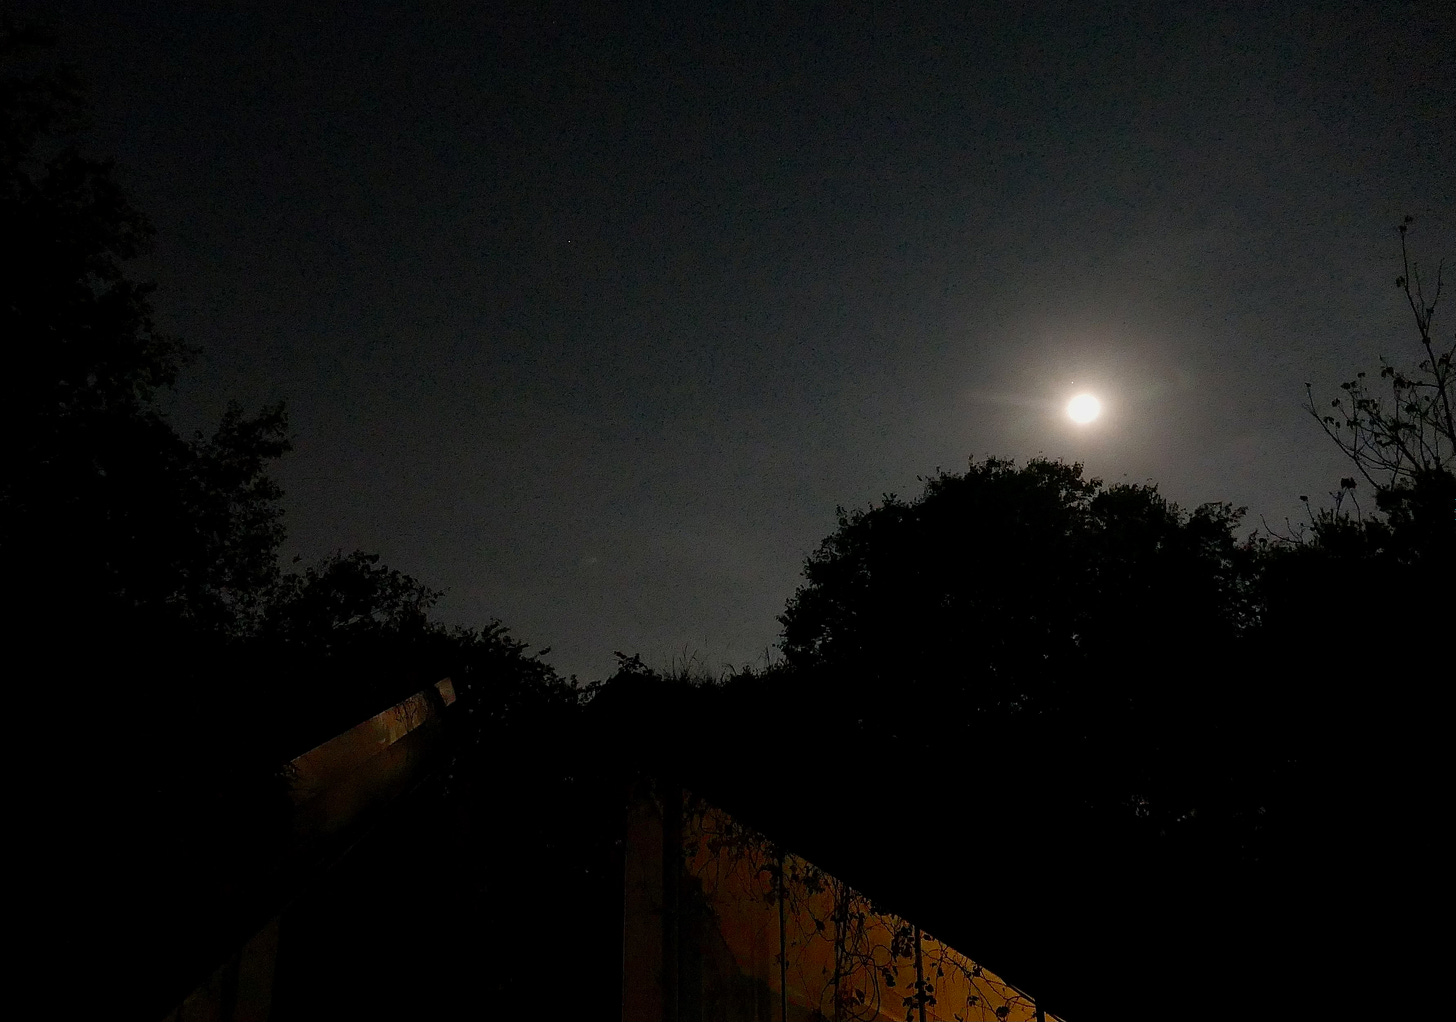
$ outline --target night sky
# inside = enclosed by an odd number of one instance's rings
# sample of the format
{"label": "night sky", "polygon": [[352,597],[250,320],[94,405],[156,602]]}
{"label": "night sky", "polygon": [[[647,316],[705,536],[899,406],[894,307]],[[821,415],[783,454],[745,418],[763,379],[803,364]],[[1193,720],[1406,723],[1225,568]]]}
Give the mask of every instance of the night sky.
{"label": "night sky", "polygon": [[[964,469],[968,456],[1065,457],[1110,481],[1152,481],[1182,505],[1225,499],[1278,523],[1351,471],[1301,408],[1306,380],[1327,393],[1385,353],[1413,363],[1416,337],[1399,291],[1397,221],[1416,213],[1415,253],[1456,259],[1456,30],[1442,5],[983,5],[989,13],[908,15],[895,4],[697,9],[696,5],[417,5],[360,2],[343,5],[66,4],[10,6],[56,23],[63,55],[91,85],[97,114],[87,149],[111,157],[160,237],[137,274],[157,281],[159,324],[204,349],[176,396],[179,426],[205,426],[232,396],[251,406],[286,398],[297,442],[276,473],[287,491],[288,557],[362,548],[442,589],[445,621],[480,625],[497,616],[565,673],[605,677],[618,649],[660,666],[694,655],[706,669],[761,660],[805,557],[833,528],[835,507],[919,492],[918,474]],[[1088,428],[1072,425],[1062,407],[1080,389],[1100,395],[1107,414]]]}

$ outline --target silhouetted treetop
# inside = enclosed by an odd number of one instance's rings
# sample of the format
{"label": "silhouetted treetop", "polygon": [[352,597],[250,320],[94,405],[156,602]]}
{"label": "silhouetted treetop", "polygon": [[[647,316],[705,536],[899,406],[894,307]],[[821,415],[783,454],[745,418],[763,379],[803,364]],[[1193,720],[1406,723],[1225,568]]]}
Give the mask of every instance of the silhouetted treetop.
{"label": "silhouetted treetop", "polygon": [[155,332],[148,299],[152,286],[127,279],[124,263],[147,251],[154,231],[114,179],[112,163],[84,157],[76,147],[87,109],[73,76],[44,63],[28,68],[22,65],[44,48],[43,36],[8,24],[0,27],[0,58],[6,65],[0,84],[0,193],[9,252],[15,256],[0,279],[3,296],[0,306],[22,372],[11,378],[29,384],[15,389],[12,413],[82,414],[108,409],[150,407],[159,388],[172,386],[188,349],[179,341]]}
{"label": "silhouetted treetop", "polygon": [[[1351,644],[1347,623],[1322,602],[1308,601],[1308,593],[1342,592],[1347,606],[1361,608],[1366,621],[1407,639],[1411,650],[1434,660],[1450,661],[1452,655],[1430,639],[1433,633],[1445,634],[1456,619],[1456,401],[1456,332],[1448,345],[1441,342],[1436,321],[1443,289],[1443,266],[1424,272],[1408,247],[1415,219],[1408,216],[1399,226],[1401,265],[1395,284],[1414,325],[1419,361],[1412,367],[1383,354],[1377,381],[1361,372],[1341,385],[1342,396],[1331,399],[1327,408],[1318,408],[1309,384],[1305,408],[1356,468],[1330,495],[1333,505],[1315,508],[1307,494],[1300,497],[1309,508],[1308,529],[1293,526],[1287,536],[1270,532],[1274,542],[1261,552],[1271,624],[1302,631],[1316,648],[1327,647],[1322,638],[1343,633],[1346,662],[1382,663],[1389,652],[1373,634]],[[1362,500],[1366,485],[1375,492]]]}
{"label": "silhouetted treetop", "polygon": [[1152,678],[1170,678],[1180,665],[1197,661],[1203,649],[1228,643],[1251,618],[1242,554],[1233,533],[1241,512],[1217,503],[1185,513],[1150,486],[1114,485],[1084,478],[1081,465],[1037,459],[1022,467],[993,458],[958,474],[940,474],[926,481],[924,493],[911,503],[892,496],[868,510],[840,511],[838,528],[806,562],[803,583],[782,615],[784,653],[792,665],[829,669],[864,683],[937,694],[965,711],[1050,709],[1157,690]]}
{"label": "silhouetted treetop", "polygon": [[1436,321],[1444,286],[1444,265],[1438,265],[1433,276],[1412,259],[1407,241],[1415,219],[1408,215],[1399,226],[1402,264],[1395,284],[1412,316],[1419,358],[1413,368],[1382,353],[1378,383],[1362,372],[1339,386],[1344,396],[1332,398],[1327,409],[1314,399],[1313,387],[1306,385],[1306,408],[1371,486],[1386,489],[1412,480],[1417,475],[1450,471],[1456,467],[1456,333],[1451,332],[1449,345],[1441,340]]}
{"label": "silhouetted treetop", "polygon": [[87,615],[141,612],[148,620],[172,619],[206,631],[234,631],[276,575],[276,550],[281,537],[279,491],[265,469],[290,446],[281,405],[251,417],[231,406],[212,434],[181,438],[162,414],[158,394],[173,385],[190,349],[155,329],[150,286],[128,277],[127,262],[145,250],[153,232],[115,179],[111,164],[84,156],[76,146],[86,107],[71,77],[45,62],[42,36],[9,23],[0,30],[0,211],[7,259],[0,280],[0,325],[11,361],[2,413],[14,455],[0,488],[0,545],[37,594],[41,613],[55,613],[58,602]]}

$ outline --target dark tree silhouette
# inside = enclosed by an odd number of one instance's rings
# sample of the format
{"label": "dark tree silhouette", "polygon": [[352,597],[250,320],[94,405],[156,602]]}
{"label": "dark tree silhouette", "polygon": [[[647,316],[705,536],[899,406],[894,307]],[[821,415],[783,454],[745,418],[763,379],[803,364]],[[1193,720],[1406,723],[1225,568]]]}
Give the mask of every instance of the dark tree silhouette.
{"label": "dark tree silhouette", "polygon": [[1395,282],[1410,310],[1423,357],[1413,369],[1402,368],[1383,357],[1379,378],[1389,382],[1390,396],[1382,398],[1367,381],[1365,371],[1340,386],[1345,395],[1329,402],[1334,415],[1323,411],[1314,400],[1312,385],[1306,384],[1308,398],[1306,408],[1372,487],[1387,490],[1456,466],[1456,338],[1448,348],[1438,339],[1435,319],[1443,289],[1443,264],[1437,267],[1434,281],[1422,278],[1420,266],[1409,257],[1408,236],[1415,220],[1408,215],[1398,228],[1401,244],[1401,272]]}
{"label": "dark tree silhouette", "polygon": [[[1403,674],[1421,677],[1424,663],[1449,665],[1453,656],[1446,637],[1456,614],[1456,434],[1455,333],[1449,348],[1438,341],[1436,321],[1443,283],[1439,265],[1433,281],[1424,278],[1408,247],[1413,217],[1399,225],[1401,269],[1395,283],[1413,320],[1421,357],[1415,368],[1404,368],[1383,355],[1379,379],[1388,382],[1389,395],[1380,395],[1362,372],[1341,385],[1342,395],[1320,410],[1308,384],[1306,409],[1355,467],[1357,474],[1342,479],[1328,506],[1316,508],[1305,495],[1309,522],[1284,534],[1271,533],[1261,553],[1262,591],[1269,642],[1280,632],[1303,634],[1309,645],[1304,660],[1339,660],[1329,668],[1349,678],[1388,670],[1393,655]],[[1357,494],[1364,483],[1373,488],[1373,499],[1362,504]],[[1382,715],[1392,705],[1382,700],[1374,709]],[[1328,600],[1339,593],[1338,609]]]}
{"label": "dark tree silhouette", "polygon": [[[1425,592],[1421,602],[1451,600],[1449,576],[1456,553],[1456,340],[1456,331],[1449,347],[1439,342],[1436,320],[1443,288],[1443,266],[1438,265],[1434,281],[1423,278],[1419,264],[1411,259],[1408,241],[1414,218],[1407,216],[1399,228],[1402,270],[1395,282],[1412,316],[1421,357],[1415,368],[1403,368],[1382,355],[1379,376],[1390,388],[1388,396],[1380,396],[1363,371],[1341,385],[1343,396],[1331,399],[1328,411],[1317,406],[1311,385],[1306,384],[1306,408],[1326,434],[1351,461],[1359,475],[1344,478],[1332,496],[1333,506],[1310,510],[1308,536],[1321,555],[1362,564],[1361,571],[1375,570],[1389,576],[1383,584],[1370,578],[1361,592]],[[1373,489],[1373,507],[1361,505],[1356,493],[1362,480]],[[1302,533],[1274,538],[1296,543],[1306,537]]]}
{"label": "dark tree silhouette", "polygon": [[1037,459],[1024,467],[992,458],[959,475],[942,473],[926,481],[924,495],[911,503],[890,495],[878,507],[840,514],[839,527],[806,562],[803,583],[782,615],[784,655],[796,667],[830,669],[873,690],[921,691],[965,716],[1079,713],[1165,698],[1164,672],[1120,669],[1128,656],[1154,662],[1153,648],[1170,653],[1164,670],[1226,644],[1250,623],[1245,560],[1233,532],[1241,512],[1216,503],[1186,514],[1150,486],[1103,486],[1100,480],[1083,478],[1081,466]]}
{"label": "dark tree silhouette", "polygon": [[[0,555],[8,569],[7,680],[32,696],[18,716],[23,875],[41,877],[49,901],[18,930],[47,950],[45,964],[70,972],[46,986],[66,990],[83,969],[99,1012],[160,1019],[203,975],[172,975],[190,961],[223,867],[247,869],[236,850],[267,843],[287,822],[278,769],[285,761],[447,675],[455,680],[451,758],[432,788],[440,842],[458,840],[489,881],[469,887],[472,919],[544,912],[541,925],[500,928],[501,940],[438,930],[461,922],[443,909],[430,918],[431,940],[381,944],[375,918],[356,928],[335,920],[292,1010],[335,1013],[340,987],[374,992],[378,974],[418,953],[474,955],[454,972],[473,977],[479,961],[506,957],[525,932],[544,942],[568,911],[567,894],[610,897],[612,835],[569,781],[591,770],[576,736],[578,691],[496,621],[480,629],[448,629],[428,618],[438,593],[366,553],[339,554],[298,572],[280,571],[281,492],[268,470],[290,445],[281,405],[251,415],[232,405],[209,435],[181,436],[165,415],[164,399],[194,352],[153,324],[152,288],[129,275],[152,234],[107,163],[81,154],[85,101],[74,79],[53,66],[45,34],[5,21],[0,26],[0,244],[0,331],[10,363],[0,409],[11,453],[0,481]],[[495,840],[496,817],[481,810],[490,832],[472,835],[450,821],[501,802],[517,841]],[[419,873],[450,857],[423,838],[403,837]],[[304,1009],[314,995],[327,1007]]]}
{"label": "dark tree silhouette", "polygon": [[13,449],[0,485],[0,549],[16,599],[8,621],[10,668],[38,660],[44,683],[27,686],[43,704],[65,693],[58,734],[36,736],[68,749],[44,782],[85,802],[93,821],[136,832],[161,819],[185,829],[189,804],[240,773],[266,784],[271,767],[446,675],[455,675],[480,727],[575,704],[575,690],[496,621],[481,629],[447,629],[427,617],[439,593],[364,553],[339,554],[294,574],[280,571],[281,492],[268,470],[290,446],[282,405],[251,415],[232,404],[211,434],[183,437],[166,417],[163,400],[194,351],[154,327],[151,287],[130,276],[130,262],[145,250],[153,231],[122,189],[112,166],[79,151],[88,110],[77,80],[55,64],[46,33],[5,19],[0,25],[0,209],[6,258],[0,278],[0,329],[11,363],[0,408]]}
{"label": "dark tree silhouette", "polygon": [[231,406],[212,435],[183,438],[167,422],[158,399],[173,384],[191,350],[154,328],[149,286],[129,278],[125,265],[147,247],[152,230],[118,185],[110,164],[83,156],[74,145],[86,110],[72,78],[34,60],[44,40],[36,31],[9,24],[0,29],[0,57],[6,64],[0,87],[0,219],[5,223],[6,271],[0,278],[0,325],[11,361],[2,413],[13,452],[0,488],[0,549],[39,619],[79,619],[119,637],[153,635],[159,628],[229,634],[251,617],[277,573],[276,550],[281,537],[279,490],[266,474],[267,465],[289,448],[281,406],[250,417]]}
{"label": "dark tree silhouette", "polygon": [[[194,351],[156,330],[150,286],[130,278],[127,264],[145,250],[153,231],[119,186],[111,164],[84,156],[77,148],[86,117],[84,97],[73,77],[53,64],[44,32],[7,21],[0,29],[0,214],[5,224],[6,272],[0,275],[0,323],[13,362],[2,413],[15,447],[0,487],[0,547],[16,589],[26,592],[15,633],[64,660],[69,689],[107,731],[120,722],[129,755],[169,729],[205,734],[189,753],[226,757],[241,752],[230,739],[253,734],[257,753],[277,754],[284,732],[304,741],[304,717],[324,728],[323,704],[337,704],[329,719],[341,724],[376,711],[488,651],[505,673],[543,685],[559,681],[497,622],[480,631],[444,629],[427,616],[440,594],[364,552],[336,555],[298,573],[280,571],[281,492],[268,470],[290,447],[282,405],[250,415],[232,404],[210,435],[179,436],[161,404]],[[148,666],[139,684],[116,682],[140,663]],[[259,731],[260,717],[278,720],[270,736]],[[206,733],[227,726],[238,735]]]}

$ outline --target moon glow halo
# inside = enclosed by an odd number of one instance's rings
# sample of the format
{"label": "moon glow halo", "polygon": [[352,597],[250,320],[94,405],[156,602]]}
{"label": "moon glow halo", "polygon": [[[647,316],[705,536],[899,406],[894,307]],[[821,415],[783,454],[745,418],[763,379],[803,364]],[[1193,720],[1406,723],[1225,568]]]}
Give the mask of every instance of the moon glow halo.
{"label": "moon glow halo", "polygon": [[1067,414],[1075,422],[1081,424],[1089,423],[1098,418],[1101,412],[1101,404],[1093,395],[1084,393],[1073,397],[1067,406]]}

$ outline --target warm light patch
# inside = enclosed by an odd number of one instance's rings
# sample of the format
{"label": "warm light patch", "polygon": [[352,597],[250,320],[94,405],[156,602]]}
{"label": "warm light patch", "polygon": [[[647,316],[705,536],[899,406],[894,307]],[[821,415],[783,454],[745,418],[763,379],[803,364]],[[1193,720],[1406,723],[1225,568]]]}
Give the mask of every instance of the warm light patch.
{"label": "warm light patch", "polygon": [[1101,414],[1101,404],[1096,398],[1089,394],[1081,394],[1072,398],[1067,407],[1067,413],[1074,422],[1084,424],[1095,420]]}

